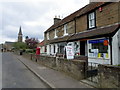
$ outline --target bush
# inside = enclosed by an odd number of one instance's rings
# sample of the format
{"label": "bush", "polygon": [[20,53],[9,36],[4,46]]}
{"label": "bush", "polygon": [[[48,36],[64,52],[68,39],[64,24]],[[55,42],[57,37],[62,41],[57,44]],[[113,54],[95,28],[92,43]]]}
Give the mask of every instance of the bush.
{"label": "bush", "polygon": [[26,43],[22,42],[15,42],[13,45],[14,48],[18,50],[23,49],[23,50],[27,48],[27,47]]}
{"label": "bush", "polygon": [[28,53],[35,53],[33,49],[26,49],[25,52]]}

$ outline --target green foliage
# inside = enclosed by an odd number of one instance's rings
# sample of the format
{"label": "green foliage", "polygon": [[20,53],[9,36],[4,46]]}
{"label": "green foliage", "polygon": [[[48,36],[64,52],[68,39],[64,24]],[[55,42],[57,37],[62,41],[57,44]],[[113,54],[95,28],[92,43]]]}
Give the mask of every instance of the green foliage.
{"label": "green foliage", "polygon": [[25,52],[28,53],[35,53],[35,50],[33,49],[26,49]]}
{"label": "green foliage", "polygon": [[20,50],[21,49],[25,50],[27,47],[26,43],[22,42],[15,42],[13,45],[14,48]]}
{"label": "green foliage", "polygon": [[39,43],[38,39],[34,38],[28,38],[26,35],[26,40],[25,41],[27,45],[30,49],[35,49],[36,48],[38,43]]}

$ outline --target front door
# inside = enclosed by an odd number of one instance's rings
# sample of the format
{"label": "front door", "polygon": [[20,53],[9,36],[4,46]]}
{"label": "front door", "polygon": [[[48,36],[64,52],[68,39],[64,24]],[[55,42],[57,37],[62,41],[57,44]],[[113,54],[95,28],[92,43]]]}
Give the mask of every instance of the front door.
{"label": "front door", "polygon": [[85,42],[87,41],[80,41],[80,55],[84,55],[85,57]]}

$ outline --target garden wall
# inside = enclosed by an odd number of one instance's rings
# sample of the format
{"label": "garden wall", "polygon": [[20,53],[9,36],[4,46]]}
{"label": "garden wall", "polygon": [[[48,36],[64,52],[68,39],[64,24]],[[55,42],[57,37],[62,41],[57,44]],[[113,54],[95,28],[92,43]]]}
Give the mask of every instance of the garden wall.
{"label": "garden wall", "polygon": [[98,67],[99,71],[98,69],[99,73],[99,75],[98,73],[99,76],[98,81],[99,79],[99,83],[98,83],[100,88],[120,88],[120,66],[116,66],[106,65],[99,65]]}
{"label": "garden wall", "polygon": [[85,77],[85,73],[86,61],[84,60],[74,60],[76,59],[72,60],[69,60],[61,58],[56,57],[44,56],[40,56],[37,61],[37,63],[42,64],[48,67],[56,70],[61,71],[74,78],[78,80],[84,79],[85,78],[84,75]]}

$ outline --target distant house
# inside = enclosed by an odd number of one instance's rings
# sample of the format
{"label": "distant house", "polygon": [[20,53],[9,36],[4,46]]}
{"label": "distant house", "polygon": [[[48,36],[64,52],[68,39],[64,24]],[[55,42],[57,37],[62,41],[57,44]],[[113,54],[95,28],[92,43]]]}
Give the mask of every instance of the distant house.
{"label": "distant house", "polygon": [[12,49],[13,47],[14,42],[12,42],[6,41],[4,45],[4,49],[6,49],[8,51]]}
{"label": "distant house", "polygon": [[44,39],[43,41],[37,44],[37,48],[38,46],[40,48],[40,52],[41,54],[45,54],[46,52],[46,48],[44,44]]}
{"label": "distant house", "polygon": [[74,49],[74,55],[77,56],[87,56],[88,58],[88,62],[91,62],[101,64],[109,64],[113,65],[120,64],[120,14],[120,2],[94,2],[89,4],[84,7],[73,13],[61,20],[60,18],[55,17],[54,20],[54,25],[53,25],[44,32],[44,44],[46,48],[46,54],[49,55],[53,55],[57,53],[59,53],[64,54],[65,50],[64,51],[65,46],[72,46]]}

